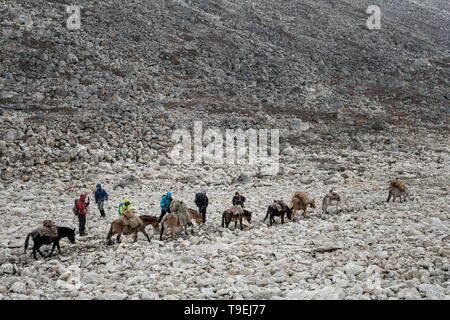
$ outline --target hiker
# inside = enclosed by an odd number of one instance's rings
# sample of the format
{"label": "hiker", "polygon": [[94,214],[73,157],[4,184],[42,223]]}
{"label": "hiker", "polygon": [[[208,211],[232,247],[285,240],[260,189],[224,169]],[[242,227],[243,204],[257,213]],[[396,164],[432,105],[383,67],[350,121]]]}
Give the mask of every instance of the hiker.
{"label": "hiker", "polygon": [[120,218],[124,218],[123,212],[126,210],[131,210],[132,208],[129,200],[127,199],[125,199],[123,203],[120,204],[118,209],[118,213],[120,217]]}
{"label": "hiker", "polygon": [[195,199],[195,203],[199,209],[199,213],[203,214],[202,215],[202,220],[203,224],[205,223],[206,219],[206,211],[209,201],[207,195],[206,197],[206,192],[207,191],[203,190],[201,192],[196,194]]}
{"label": "hiker", "polygon": [[96,203],[101,214],[101,217],[105,217],[104,204],[104,200],[108,201],[108,195],[106,191],[107,190],[102,189],[101,184],[97,184],[97,189],[95,192],[95,203]]}
{"label": "hiker", "polygon": [[158,220],[158,223],[160,223],[165,214],[168,212],[170,213],[170,205],[172,202],[173,201],[172,194],[171,192],[167,192],[167,194],[162,196],[162,198],[160,202],[161,208],[161,214]]}
{"label": "hiker", "polygon": [[79,200],[76,204],[79,222],[79,232],[80,236],[82,236],[86,235],[85,230],[86,217],[87,213],[87,208],[89,205],[89,197],[87,203],[85,202],[86,194],[81,194]]}
{"label": "hiker", "polygon": [[241,205],[242,209],[243,208],[245,207],[245,203],[246,199],[245,197],[239,194],[239,192],[235,192],[235,196],[233,197],[232,202],[233,206]]}

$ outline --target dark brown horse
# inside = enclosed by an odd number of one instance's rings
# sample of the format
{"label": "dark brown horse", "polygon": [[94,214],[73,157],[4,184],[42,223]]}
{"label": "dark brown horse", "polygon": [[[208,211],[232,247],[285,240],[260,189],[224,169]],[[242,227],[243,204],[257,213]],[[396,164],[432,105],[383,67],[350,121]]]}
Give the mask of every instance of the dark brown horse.
{"label": "dark brown horse", "polygon": [[235,226],[233,230],[237,227],[237,223],[239,220],[241,230],[243,230],[242,222],[242,218],[245,218],[250,224],[251,222],[252,212],[241,208],[240,206],[236,206],[236,207],[240,207],[241,209],[238,214],[231,209],[225,210],[222,215],[222,227],[226,226],[228,229],[230,222],[235,222]]}
{"label": "dark brown horse", "polygon": [[281,200],[274,200],[274,203],[268,206],[267,213],[263,221],[263,222],[270,216],[269,220],[270,222],[271,227],[274,221],[275,222],[274,216],[281,216],[281,223],[284,224],[284,219],[285,213],[290,220],[291,218],[291,212],[288,206]]}
{"label": "dark brown horse", "polygon": [[131,226],[124,224],[124,219],[117,219],[111,223],[111,227],[107,236],[107,243],[111,245],[113,243],[111,239],[112,235],[118,234],[117,238],[117,242],[120,243],[120,239],[122,234],[128,235],[134,233],[134,243],[137,239],[138,232],[142,232],[147,238],[150,243],[150,236],[146,233],[145,228],[147,225],[151,224],[154,229],[158,231],[159,229],[159,225],[156,216],[143,215],[139,217],[140,221],[139,225],[135,228],[131,228]]}
{"label": "dark brown horse", "polygon": [[33,231],[27,235],[25,243],[25,251],[27,250],[30,236],[32,237],[34,242],[33,251],[33,255],[36,260],[36,250],[44,258],[44,254],[40,251],[40,247],[44,244],[53,244],[51,251],[47,257],[51,256],[56,246],[60,254],[61,252],[59,242],[62,238],[67,237],[72,244],[76,243],[75,242],[75,229],[64,227],[57,227],[58,232],[56,237],[44,236],[40,236],[38,229]]}

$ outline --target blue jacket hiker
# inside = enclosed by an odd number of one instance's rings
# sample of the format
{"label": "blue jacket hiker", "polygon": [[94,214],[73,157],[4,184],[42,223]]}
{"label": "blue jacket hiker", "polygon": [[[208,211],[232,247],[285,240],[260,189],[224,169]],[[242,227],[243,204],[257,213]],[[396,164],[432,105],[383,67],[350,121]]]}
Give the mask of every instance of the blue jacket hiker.
{"label": "blue jacket hiker", "polygon": [[162,196],[161,203],[160,201],[161,209],[161,214],[158,220],[160,223],[164,215],[168,212],[170,213],[170,205],[173,200],[171,192],[167,192],[167,194]]}

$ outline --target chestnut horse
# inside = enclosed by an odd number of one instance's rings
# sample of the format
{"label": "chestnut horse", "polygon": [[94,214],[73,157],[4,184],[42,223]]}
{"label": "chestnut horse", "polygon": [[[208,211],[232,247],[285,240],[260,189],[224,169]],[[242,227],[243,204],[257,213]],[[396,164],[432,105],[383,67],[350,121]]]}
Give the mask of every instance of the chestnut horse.
{"label": "chestnut horse", "polygon": [[293,220],[295,216],[297,210],[303,210],[303,217],[306,217],[306,212],[308,205],[312,208],[315,208],[315,199],[310,199],[307,194],[308,193],[302,192],[295,192],[291,200],[289,208],[291,213],[292,219]]}

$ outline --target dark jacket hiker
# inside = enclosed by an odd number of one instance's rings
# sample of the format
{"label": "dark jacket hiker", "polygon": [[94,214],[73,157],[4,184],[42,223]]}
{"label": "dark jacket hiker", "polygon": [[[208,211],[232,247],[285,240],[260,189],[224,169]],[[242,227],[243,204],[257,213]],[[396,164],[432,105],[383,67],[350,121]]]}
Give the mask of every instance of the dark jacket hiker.
{"label": "dark jacket hiker", "polygon": [[241,205],[241,207],[244,207],[244,202],[245,204],[246,199],[245,197],[239,194],[239,192],[236,192],[234,198],[233,196],[232,202],[233,206]]}
{"label": "dark jacket hiker", "polygon": [[208,205],[209,201],[205,190],[200,191],[202,192],[196,194],[195,199],[195,203],[196,205],[199,209],[199,211],[202,215],[203,224],[205,223],[206,219],[206,209]]}
{"label": "dark jacket hiker", "polygon": [[107,191],[101,188],[101,184],[97,184],[97,189],[95,193],[95,203],[96,203],[101,214],[101,217],[105,217],[104,205],[104,201],[106,201],[108,200],[108,196]]}

